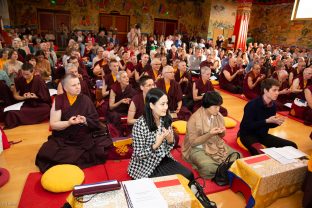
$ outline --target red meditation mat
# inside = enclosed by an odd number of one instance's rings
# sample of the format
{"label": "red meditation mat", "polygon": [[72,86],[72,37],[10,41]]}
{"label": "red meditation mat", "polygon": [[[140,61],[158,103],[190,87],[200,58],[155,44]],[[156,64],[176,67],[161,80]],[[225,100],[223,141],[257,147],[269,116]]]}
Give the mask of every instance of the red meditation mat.
{"label": "red meditation mat", "polygon": [[[42,188],[40,181],[42,173],[37,172],[35,173],[30,173],[26,181],[19,204],[19,208],[24,208],[34,207],[39,208],[44,207],[42,208],[50,207],[48,208],[61,207],[65,202],[66,198],[69,194],[69,192],[56,194],[47,191]],[[109,160],[105,162],[105,164],[92,167],[83,170],[85,174],[85,179],[84,184],[97,182],[107,180],[111,180],[115,179],[119,181],[131,180],[130,176],[127,174],[127,170],[129,162],[129,159],[122,160]],[[236,128],[227,129],[226,135],[224,139],[228,145],[242,153],[244,157],[251,155],[245,150],[239,147],[236,141],[236,135],[239,128],[239,122],[237,122]],[[206,194],[209,194],[225,190],[229,188],[229,186],[219,186],[210,180],[205,180],[206,185],[204,190]],[[190,169],[192,169],[191,165],[182,159],[181,148],[179,148],[172,151],[173,157],[182,164]],[[180,139],[179,144],[182,145],[184,139],[184,135],[180,135]],[[197,177],[199,176],[195,169],[193,170],[194,176]]]}
{"label": "red meditation mat", "polygon": [[[0,142],[2,142],[3,150],[4,149],[6,149],[10,148],[10,143],[9,143],[6,135],[2,128],[0,126],[0,129],[2,137],[0,137]],[[2,141],[1,140],[2,138]]]}
{"label": "red meditation mat", "polygon": [[[19,204],[18,208],[28,208],[32,207],[41,208],[59,208],[63,206],[66,201],[66,199],[70,192],[58,193],[53,193],[46,190],[42,188],[41,183],[41,178],[42,174],[39,172],[35,172],[29,174],[26,181]],[[108,180],[105,169],[104,165],[98,165],[93,167],[87,168],[83,170],[85,174],[85,179],[84,183],[91,183]]]}
{"label": "red meditation mat", "polygon": [[[236,141],[237,137],[237,133],[239,129],[239,123],[237,120],[237,124],[236,127],[230,129],[226,129],[226,134],[224,138],[225,142],[234,149],[240,152],[245,157],[246,157],[250,156],[250,153],[239,146],[238,145]],[[205,186],[204,191],[206,194],[210,194],[218,192],[225,190],[229,188],[229,186],[220,186],[215,183],[209,179],[208,179],[206,180],[205,181]],[[195,178],[199,176],[198,172],[192,168],[192,165],[183,160],[182,157],[181,148],[177,148],[179,149],[176,149],[171,152],[173,156],[175,159],[186,167],[193,170],[193,175],[194,173]],[[180,139],[179,143],[182,147],[182,145],[184,139],[184,135],[180,135]]]}

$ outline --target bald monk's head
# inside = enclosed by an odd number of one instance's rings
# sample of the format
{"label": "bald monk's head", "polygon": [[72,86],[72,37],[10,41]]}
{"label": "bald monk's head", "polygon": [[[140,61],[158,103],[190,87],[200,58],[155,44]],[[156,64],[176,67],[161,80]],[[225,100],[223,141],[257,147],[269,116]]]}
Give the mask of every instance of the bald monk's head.
{"label": "bald monk's head", "polygon": [[162,74],[165,80],[173,80],[174,78],[174,70],[172,66],[167,65],[167,66],[164,67],[162,71]]}
{"label": "bald monk's head", "polygon": [[278,71],[278,80],[282,82],[283,82],[288,79],[289,74],[288,73],[286,70],[282,69],[283,70]]}
{"label": "bald monk's head", "polygon": [[232,58],[234,57],[230,58],[229,63],[230,67],[233,67],[231,68],[236,67],[237,62],[236,58]]}
{"label": "bald monk's head", "polygon": [[72,96],[76,96],[80,94],[81,90],[81,88],[80,81],[78,77],[72,74],[66,74],[62,81],[62,85],[67,93],[68,94]]}
{"label": "bald monk's head", "polygon": [[68,63],[65,68],[65,73],[68,74],[74,74],[72,75],[77,76],[79,75],[78,71],[78,67],[74,64],[72,63]]}
{"label": "bald monk's head", "polygon": [[129,78],[126,71],[119,71],[116,76],[117,81],[123,86],[128,86],[129,84]]}
{"label": "bald monk's head", "polygon": [[307,80],[312,78],[312,66],[309,67],[304,69],[303,74],[304,79]]}

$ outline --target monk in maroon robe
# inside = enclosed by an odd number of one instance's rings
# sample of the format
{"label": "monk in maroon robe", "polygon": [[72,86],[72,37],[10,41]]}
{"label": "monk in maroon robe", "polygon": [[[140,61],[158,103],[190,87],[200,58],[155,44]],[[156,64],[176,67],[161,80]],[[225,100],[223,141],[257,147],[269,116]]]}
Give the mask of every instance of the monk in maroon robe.
{"label": "monk in maroon robe", "polygon": [[139,88],[136,81],[135,80],[135,70],[137,66],[137,57],[134,55],[129,58],[129,62],[126,63],[126,71],[128,75],[129,79],[129,83],[133,86],[132,87],[136,89]]}
{"label": "monk in maroon robe", "polygon": [[312,85],[311,85],[307,87],[304,92],[305,96],[305,100],[306,100],[308,105],[307,106],[304,112],[304,118],[303,116],[304,124],[308,125],[312,125]]}
{"label": "monk in maroon robe", "polygon": [[151,65],[148,63],[149,59],[149,55],[148,54],[144,54],[141,56],[141,60],[138,64],[135,70],[135,80],[138,82],[141,76],[143,76],[144,72],[145,72],[151,69]]}
{"label": "monk in maroon robe", "polygon": [[127,64],[130,60],[130,53],[128,51],[124,51],[122,54],[122,58],[119,62],[119,70],[127,71],[126,70]]}
{"label": "monk in maroon robe", "polygon": [[188,121],[187,120],[191,117],[191,112],[184,106],[182,106],[182,92],[179,83],[174,80],[174,70],[171,66],[168,66],[164,67],[162,72],[163,78],[161,78],[156,82],[156,86],[161,89],[167,94],[168,98],[168,108],[172,115],[177,115],[177,119],[184,120]]}
{"label": "monk in maroon robe", "polygon": [[192,89],[192,79],[191,74],[188,70],[187,72],[186,62],[184,61],[180,61],[178,65],[178,69],[175,73],[175,81],[179,83],[182,93],[182,105],[186,107],[191,111],[193,107],[194,103],[193,104]]}
{"label": "monk in maroon robe", "polygon": [[[87,96],[91,99],[91,94],[89,88],[87,84],[83,79],[81,74],[79,74],[78,70],[77,65],[76,65],[72,63],[68,63],[65,68],[65,74],[71,74],[78,77],[80,81],[81,89],[81,93],[85,94]],[[62,82],[59,82],[57,89],[57,94],[62,94],[64,92],[62,84]]]}
{"label": "monk in maroon robe", "polygon": [[110,73],[104,75],[106,76],[102,77],[102,88],[100,89],[101,93],[101,96],[96,96],[98,97],[97,100],[96,108],[98,112],[99,116],[105,118],[107,115],[108,110],[109,106],[109,96],[112,85],[116,82],[117,82],[117,78],[116,77],[118,72],[119,66],[118,62],[115,60],[111,60],[109,64],[110,69]]}
{"label": "monk in maroon robe", "polygon": [[[300,61],[302,62],[298,62],[298,64],[296,68],[292,68],[292,69],[289,74],[289,85],[292,85],[293,81],[297,78],[299,77],[297,76],[302,76],[303,71],[306,67],[306,63],[303,61],[304,62]],[[297,59],[300,60],[302,59]]]}
{"label": "monk in maroon robe", "polygon": [[309,67],[304,69],[302,75],[300,75],[296,78],[293,81],[292,85],[291,86],[291,90],[293,94],[294,92],[294,97],[301,99],[305,99],[304,96],[304,89],[308,87],[308,86],[312,84],[312,68],[311,66]]}
{"label": "monk in maroon robe", "polygon": [[107,151],[111,146],[112,142],[111,140],[100,136],[93,139],[93,132],[100,129],[100,125],[97,112],[91,100],[85,95],[80,93],[81,90],[78,78],[68,73],[62,81],[65,91],[65,93],[56,96],[51,111],[50,125],[52,129],[52,135],[48,137],[48,141],[43,144],[36,157],[36,164],[39,168],[41,172],[44,172],[52,166],[60,164],[72,164],[84,168],[99,164],[104,162]]}
{"label": "monk in maroon robe", "polygon": [[132,97],[128,112],[127,121],[127,122],[129,125],[133,125],[139,117],[143,115],[144,110],[145,106],[144,103],[145,97],[148,91],[156,86],[152,78],[148,76],[144,75],[140,78],[139,82],[140,88],[141,91],[136,94],[136,95]]}
{"label": "monk in maroon robe", "polygon": [[4,80],[0,80],[0,116],[0,122],[4,122],[4,111],[3,113],[4,108],[15,103],[11,89],[14,87],[10,84],[11,82],[11,81],[7,75],[5,71],[0,71],[0,73],[3,73],[6,77],[9,84]]}
{"label": "monk in maroon robe", "polygon": [[39,76],[34,74],[34,70],[33,66],[29,63],[22,64],[22,76],[15,79],[15,87],[13,91],[14,98],[18,101],[24,101],[24,103],[20,110],[9,111],[5,113],[5,124],[6,128],[13,128],[22,125],[34,124],[39,123],[49,118],[49,113],[51,105],[51,100],[49,92],[44,80]]}
{"label": "monk in maroon robe", "polygon": [[[209,67],[205,66],[201,68],[201,77],[193,83],[193,87],[192,92],[193,90],[193,95],[194,103],[193,112],[197,111],[202,105],[202,100],[205,93],[211,91],[215,91],[213,86],[210,80],[211,73],[211,69]],[[221,106],[220,107],[220,112],[223,116],[227,116],[228,114],[227,109]]]}
{"label": "monk in maroon robe", "polygon": [[287,111],[290,109],[283,104],[289,103],[292,103],[293,100],[291,96],[291,92],[288,80],[288,72],[285,70],[280,70],[277,74],[277,80],[279,81],[280,85],[278,98],[275,102],[277,109],[277,111]]}
{"label": "monk in maroon robe", "polygon": [[236,65],[236,60],[235,58],[232,58],[229,60],[229,64],[224,67],[221,71],[219,79],[219,84],[221,88],[232,93],[238,94],[242,93],[242,89],[243,77],[244,69],[238,69],[238,67]]}
{"label": "monk in maroon robe", "polygon": [[161,62],[159,58],[154,58],[151,62],[151,68],[146,71],[145,70],[145,75],[147,75],[151,77],[154,81],[157,81],[161,76],[160,68],[161,64]]}
{"label": "monk in maroon robe", "polygon": [[120,135],[124,135],[125,131],[121,124],[121,117],[125,116],[127,115],[131,99],[136,93],[137,95],[137,91],[133,89],[131,85],[129,85],[129,79],[126,72],[124,71],[120,71],[117,75],[117,82],[112,85],[110,93],[109,103],[109,107],[110,111],[108,113],[108,119],[111,124],[119,131]]}
{"label": "monk in maroon robe", "polygon": [[261,82],[265,77],[265,75],[264,74],[260,74],[261,68],[259,64],[254,64],[251,71],[246,74],[243,84],[243,92],[246,98],[251,99],[253,99],[259,96],[260,96],[261,92],[261,87],[260,89]]}

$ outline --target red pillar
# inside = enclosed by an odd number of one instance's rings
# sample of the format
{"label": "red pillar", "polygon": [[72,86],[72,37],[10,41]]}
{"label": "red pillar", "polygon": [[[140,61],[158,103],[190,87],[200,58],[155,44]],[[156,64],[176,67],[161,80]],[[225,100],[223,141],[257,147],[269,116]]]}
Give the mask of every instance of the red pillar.
{"label": "red pillar", "polygon": [[248,30],[248,26],[250,17],[251,8],[252,4],[250,1],[246,0],[237,1],[239,2],[239,4],[237,10],[236,19],[233,34],[235,37],[235,49],[239,48],[243,50],[244,52],[246,49],[246,43]]}

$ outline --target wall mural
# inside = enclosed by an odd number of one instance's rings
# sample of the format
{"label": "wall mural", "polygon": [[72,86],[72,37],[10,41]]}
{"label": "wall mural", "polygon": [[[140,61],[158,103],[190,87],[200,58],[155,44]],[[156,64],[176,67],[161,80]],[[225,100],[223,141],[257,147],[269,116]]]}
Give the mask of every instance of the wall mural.
{"label": "wall mural", "polygon": [[214,34],[213,35],[214,28],[231,29],[235,28],[234,27],[236,17],[237,3],[233,3],[233,1],[231,0],[222,0],[216,1],[218,0],[213,0],[211,4],[211,11],[209,20],[208,33],[208,38],[212,38]]}
{"label": "wall mural", "polygon": [[[252,10],[251,16],[249,24],[249,33],[256,41],[266,43],[277,44],[281,45],[290,46],[294,45],[299,46],[312,47],[312,21],[310,20],[304,21],[300,20],[292,21],[290,20],[293,6],[293,4],[281,4],[279,5],[272,5],[268,6],[258,5],[253,5]],[[279,14],[277,16],[274,14]]]}

